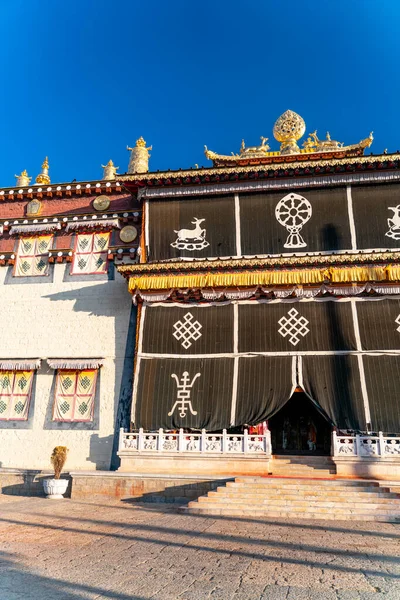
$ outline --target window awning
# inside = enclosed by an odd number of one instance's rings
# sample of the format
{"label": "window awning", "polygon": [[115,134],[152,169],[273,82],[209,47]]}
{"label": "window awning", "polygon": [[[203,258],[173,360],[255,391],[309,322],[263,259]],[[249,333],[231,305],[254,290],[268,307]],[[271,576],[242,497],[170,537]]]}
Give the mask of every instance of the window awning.
{"label": "window awning", "polygon": [[121,228],[119,219],[100,219],[96,220],[90,220],[71,222],[67,224],[66,228],[66,232],[84,229],[84,230],[91,229],[102,228],[100,229],[111,228]]}
{"label": "window awning", "polygon": [[36,234],[52,232],[61,229],[61,223],[45,223],[35,224],[29,223],[27,224],[13,225],[10,229],[10,236],[20,234]]}
{"label": "window awning", "polygon": [[3,371],[31,370],[35,370],[40,368],[41,363],[41,359],[0,359],[0,370]]}
{"label": "window awning", "polygon": [[91,369],[97,369],[103,365],[104,359],[100,358],[87,358],[69,359],[61,358],[49,359],[48,357],[47,362],[51,369],[66,369],[70,370]]}

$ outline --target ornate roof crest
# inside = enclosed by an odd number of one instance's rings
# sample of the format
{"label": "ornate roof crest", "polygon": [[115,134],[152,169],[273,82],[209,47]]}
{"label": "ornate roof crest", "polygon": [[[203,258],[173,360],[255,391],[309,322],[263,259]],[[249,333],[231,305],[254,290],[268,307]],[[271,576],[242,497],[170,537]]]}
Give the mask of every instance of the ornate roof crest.
{"label": "ornate roof crest", "polygon": [[345,146],[343,142],[332,140],[328,131],[325,141],[317,138],[317,131],[311,133],[303,144],[303,149],[299,147],[298,142],[304,135],[306,128],[305,122],[301,116],[291,110],[287,110],[276,121],[273,128],[273,135],[280,144],[280,151],[271,151],[267,144],[268,138],[261,137],[261,145],[246,148],[243,139],[240,154],[220,155],[210,150],[205,146],[205,156],[214,162],[214,166],[228,166],[279,163],[290,161],[289,156],[299,155],[300,160],[316,160],[322,158],[341,158],[358,156],[363,154],[365,149],[372,144],[373,136],[371,132],[368,138],[363,139],[357,144]]}

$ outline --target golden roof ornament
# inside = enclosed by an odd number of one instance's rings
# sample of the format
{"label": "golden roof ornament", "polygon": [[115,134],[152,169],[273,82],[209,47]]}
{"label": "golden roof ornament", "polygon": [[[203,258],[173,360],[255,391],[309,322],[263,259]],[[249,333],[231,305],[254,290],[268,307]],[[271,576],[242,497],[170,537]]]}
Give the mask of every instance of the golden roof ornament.
{"label": "golden roof ornament", "polygon": [[366,148],[372,144],[373,136],[372,131],[368,138],[363,139],[357,144],[345,146],[343,142],[332,140],[328,131],[324,140],[319,139],[316,131],[310,134],[304,143],[302,150],[298,145],[298,141],[305,133],[306,125],[302,117],[292,110],[288,110],[277,119],[274,125],[273,132],[275,139],[281,143],[279,151],[271,151],[267,143],[268,138],[261,137],[261,145],[247,148],[243,139],[239,154],[220,155],[210,150],[205,145],[205,154],[207,158],[213,161],[215,167],[226,166],[246,166],[276,163],[281,164],[293,159],[284,158],[290,155],[299,155],[295,160],[304,161],[318,160],[323,157],[331,159],[361,156]]}
{"label": "golden roof ornament", "polygon": [[25,170],[23,170],[20,175],[15,175],[16,179],[17,179],[16,183],[16,187],[24,187],[29,186],[30,182],[32,178],[28,176],[28,172]]}
{"label": "golden roof ornament", "polygon": [[106,165],[101,165],[104,171],[103,172],[103,176],[102,180],[113,180],[116,178],[118,167],[114,166],[114,162],[110,159]]}
{"label": "golden roof ornament", "polygon": [[45,157],[44,161],[42,164],[42,170],[36,178],[36,184],[39,184],[46,185],[50,184],[49,170],[49,166],[48,157]]}
{"label": "golden roof ornament", "polygon": [[285,155],[288,154],[296,154],[300,152],[297,142],[304,134],[306,129],[306,125],[302,117],[293,111],[288,110],[280,116],[274,124],[273,133],[274,136],[277,141],[281,142],[280,152]]}
{"label": "golden roof ornament", "polygon": [[127,174],[144,173],[148,172],[149,162],[149,158],[150,156],[149,151],[152,150],[152,146],[146,148],[146,143],[142,136],[136,142],[136,146],[132,148],[127,145],[127,150],[131,151]]}

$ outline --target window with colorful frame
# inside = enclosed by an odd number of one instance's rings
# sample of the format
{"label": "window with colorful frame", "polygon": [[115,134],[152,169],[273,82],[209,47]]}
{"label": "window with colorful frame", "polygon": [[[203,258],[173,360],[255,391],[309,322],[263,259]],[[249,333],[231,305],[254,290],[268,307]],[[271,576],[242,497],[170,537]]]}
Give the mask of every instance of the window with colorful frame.
{"label": "window with colorful frame", "polygon": [[52,247],[53,243],[53,235],[41,235],[43,236],[21,237],[18,244],[17,257],[14,272],[14,276],[21,277],[40,276],[44,276],[48,275],[49,267],[49,251]]}
{"label": "window with colorful frame", "polygon": [[71,272],[71,274],[103,274],[107,272],[108,262],[108,250],[111,232],[98,232],[100,233],[80,234],[76,236],[74,256]]}
{"label": "window with colorful frame", "polygon": [[95,394],[98,369],[86,369],[82,370],[57,370],[55,396],[53,414],[53,421],[76,422],[89,422],[93,421]]}
{"label": "window with colorful frame", "polygon": [[5,371],[0,371],[0,421],[24,421],[28,419],[29,407],[31,395],[34,372],[33,370],[25,371]]}

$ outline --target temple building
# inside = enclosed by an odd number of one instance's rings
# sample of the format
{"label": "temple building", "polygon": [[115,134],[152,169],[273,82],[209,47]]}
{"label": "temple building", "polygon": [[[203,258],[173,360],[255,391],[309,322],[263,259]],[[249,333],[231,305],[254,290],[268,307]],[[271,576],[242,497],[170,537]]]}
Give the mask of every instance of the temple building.
{"label": "temple building", "polygon": [[328,132],[322,141],[314,131],[300,144],[306,128],[304,119],[289,109],[274,123],[273,134],[280,146],[272,151],[265,136],[259,145],[248,147],[243,140],[238,154],[222,155],[205,148],[205,156],[214,164],[208,168],[125,175],[120,180],[143,207],[140,263],[118,267],[138,307],[137,347],[130,431],[120,431],[120,470],[160,473],[266,474],[273,455],[332,455],[338,475],[400,476],[400,405],[397,397],[400,368],[400,171],[399,154],[365,155],[373,140],[372,132],[358,143],[348,145],[333,140]]}
{"label": "temple building", "polygon": [[47,157],[35,182],[22,170],[15,188],[0,189],[0,270],[5,328],[0,347],[0,467],[45,469],[54,445],[69,446],[68,468],[75,471],[117,469],[120,477],[128,473],[226,476],[247,474],[266,475],[277,456],[328,457],[337,475],[400,479],[400,405],[398,398],[400,363],[400,154],[365,155],[373,140],[372,132],[358,143],[348,144],[306,133],[305,121],[289,109],[272,126],[277,149],[271,149],[265,136],[256,147],[242,141],[238,154],[222,155],[204,148],[211,167],[151,173],[149,162],[151,149],[141,137],[131,149],[127,174],[120,174],[112,161],[104,164],[103,180],[52,185]]}

